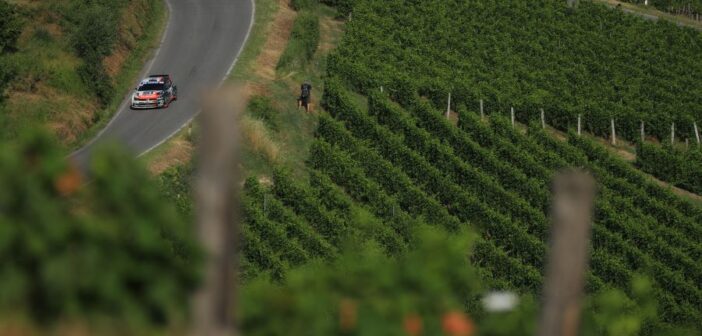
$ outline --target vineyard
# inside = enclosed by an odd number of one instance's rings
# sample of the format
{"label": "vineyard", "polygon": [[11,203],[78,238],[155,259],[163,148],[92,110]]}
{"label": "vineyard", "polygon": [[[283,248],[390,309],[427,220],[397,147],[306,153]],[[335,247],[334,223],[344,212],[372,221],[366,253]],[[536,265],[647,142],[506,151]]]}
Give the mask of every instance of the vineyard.
{"label": "vineyard", "polygon": [[609,135],[611,118],[615,120],[619,137],[638,140],[640,121],[645,122],[647,134],[662,139],[669,137],[671,125],[674,121],[680,137],[693,138],[693,122],[700,124],[702,117],[699,109],[702,86],[693,76],[702,66],[698,56],[702,47],[702,39],[696,30],[680,28],[669,22],[651,22],[590,2],[581,2],[577,10],[568,9],[561,1],[480,1],[467,4],[457,1],[410,6],[401,12],[394,9],[407,6],[403,0],[380,4],[362,1],[355,7],[354,16],[363,18],[349,24],[345,43],[339,47],[338,54],[330,63],[330,70],[346,80],[358,91],[364,94],[389,84],[397,73],[407,74],[416,82],[420,94],[444,107],[449,93],[456,104],[465,104],[469,109],[478,111],[480,99],[484,100],[486,113],[504,114],[515,108],[517,119],[525,122],[539,118],[539,110],[544,108],[548,124],[564,130],[575,125],[578,113],[583,116],[583,129],[597,135]]}
{"label": "vineyard", "polygon": [[676,186],[688,190],[697,194],[702,194],[702,152],[699,148],[689,149],[679,149],[669,145],[659,146],[646,143],[639,143],[637,146],[637,159],[636,164],[640,169]]}
{"label": "vineyard", "polygon": [[[625,137],[636,138],[640,119],[650,123],[649,132],[664,138],[671,122],[691,126],[702,119],[697,109],[702,88],[691,76],[702,65],[694,55],[702,46],[699,34],[664,23],[645,22],[585,1],[573,12],[559,1],[478,1],[467,4],[456,1],[414,3],[410,1],[357,1],[342,44],[329,58],[321,114],[304,173],[277,168],[271,178],[255,176],[246,180],[243,206],[245,215],[243,275],[249,280],[264,272],[280,280],[291,270],[315,260],[336,260],[346,246],[374,239],[388,256],[401,256],[415,248],[414,231],[427,225],[454,233],[469,228],[479,233],[470,258],[485,287],[536,295],[541,290],[549,230],[550,181],[556,172],[567,167],[585,167],[593,173],[599,184],[593,231],[591,261],[586,287],[591,294],[619,288],[633,303],[636,293],[629,286],[640,273],[649,277],[660,310],[645,323],[645,334],[658,334],[671,326],[696,325],[702,318],[702,246],[702,209],[662,188],[626,162],[615,157],[597,143],[571,132],[561,141],[536,123],[539,108],[547,110],[547,122],[566,131],[582,113],[586,131],[606,135],[611,117],[617,119]],[[521,112],[517,118],[529,126],[525,133],[502,115],[512,107]],[[452,118],[446,119],[446,97],[452,93]],[[488,118],[479,116],[477,102],[483,98]]]}

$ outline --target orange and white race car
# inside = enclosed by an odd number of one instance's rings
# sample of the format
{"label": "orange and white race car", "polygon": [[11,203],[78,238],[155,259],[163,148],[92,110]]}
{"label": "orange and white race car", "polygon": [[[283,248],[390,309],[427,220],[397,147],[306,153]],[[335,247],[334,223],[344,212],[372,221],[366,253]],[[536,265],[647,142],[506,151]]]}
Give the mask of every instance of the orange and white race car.
{"label": "orange and white race car", "polygon": [[159,108],[168,107],[172,101],[177,100],[177,88],[173,83],[170,75],[150,75],[150,76],[142,80],[137,88],[136,87],[131,99],[131,109],[154,108]]}

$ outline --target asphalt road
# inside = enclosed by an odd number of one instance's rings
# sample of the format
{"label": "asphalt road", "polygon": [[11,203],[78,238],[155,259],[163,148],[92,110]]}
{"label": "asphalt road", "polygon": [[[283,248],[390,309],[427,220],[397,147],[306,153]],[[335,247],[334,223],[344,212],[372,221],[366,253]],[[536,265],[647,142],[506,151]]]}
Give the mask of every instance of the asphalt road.
{"label": "asphalt road", "polygon": [[203,92],[217,88],[232,68],[248,36],[253,19],[254,11],[253,0],[166,0],[170,11],[168,24],[159,49],[152,60],[144,66],[141,77],[150,74],[171,74],[178,89],[178,100],[173,102],[168,108],[148,110],[130,110],[129,103],[132,92],[127,95],[119,109],[107,126],[89,143],[84,147],[71,154],[70,158],[82,168],[86,168],[94,149],[104,142],[117,142],[123,144],[136,155],[145,153],[171,137],[199,112],[199,100]]}

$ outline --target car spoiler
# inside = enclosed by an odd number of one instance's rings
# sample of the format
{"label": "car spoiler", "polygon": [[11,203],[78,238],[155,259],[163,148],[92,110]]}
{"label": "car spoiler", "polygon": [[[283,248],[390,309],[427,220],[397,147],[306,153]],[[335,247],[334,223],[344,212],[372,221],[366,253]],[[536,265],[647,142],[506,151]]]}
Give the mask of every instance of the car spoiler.
{"label": "car spoiler", "polygon": [[152,77],[159,77],[170,78],[171,76],[167,74],[153,74],[149,75],[150,79]]}

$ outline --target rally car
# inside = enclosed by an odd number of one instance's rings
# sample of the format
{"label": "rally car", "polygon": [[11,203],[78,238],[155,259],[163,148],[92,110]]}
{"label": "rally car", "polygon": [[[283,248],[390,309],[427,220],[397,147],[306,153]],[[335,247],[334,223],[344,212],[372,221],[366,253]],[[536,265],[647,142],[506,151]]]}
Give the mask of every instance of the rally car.
{"label": "rally car", "polygon": [[138,86],[136,87],[131,99],[131,109],[150,108],[157,108],[168,107],[171,102],[177,99],[177,87],[173,83],[170,75],[150,75],[150,76],[142,80]]}

